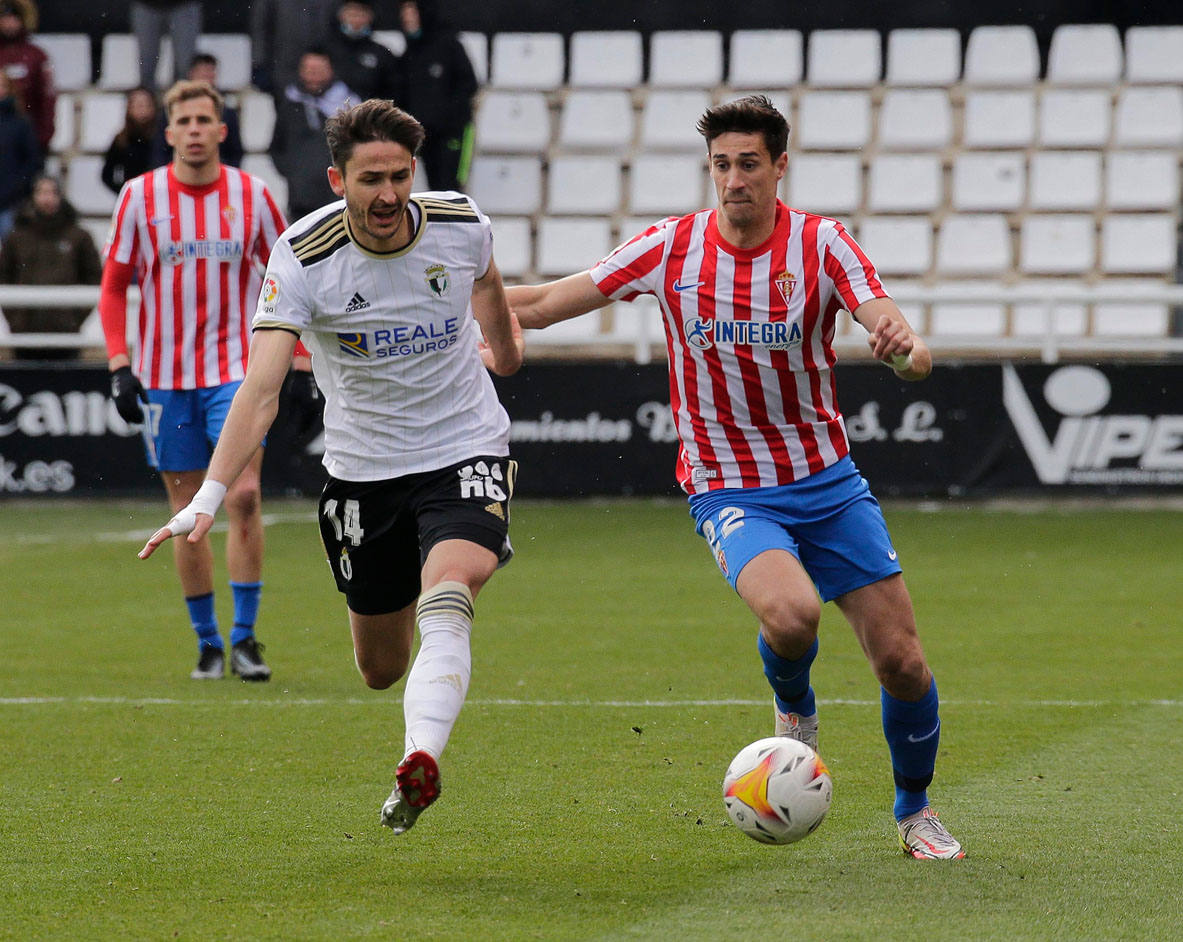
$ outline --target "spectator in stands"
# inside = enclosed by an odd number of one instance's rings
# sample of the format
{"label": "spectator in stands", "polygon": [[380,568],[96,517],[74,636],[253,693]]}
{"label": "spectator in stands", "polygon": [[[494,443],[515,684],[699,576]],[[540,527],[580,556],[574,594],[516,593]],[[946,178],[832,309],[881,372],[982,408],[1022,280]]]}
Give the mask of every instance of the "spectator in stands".
{"label": "spectator in stands", "polygon": [[41,166],[41,156],[31,123],[24,114],[15,96],[13,84],[6,73],[0,69],[0,239],[4,238],[12,228],[18,205],[29,193],[31,182]]}
{"label": "spectator in stands", "polygon": [[399,7],[401,27],[408,44],[400,60],[402,97],[400,106],[417,117],[428,134],[418,156],[426,171],[427,182],[432,190],[460,190],[467,178],[471,160],[473,99],[479,85],[469,58],[455,31],[442,25],[437,18],[435,7],[429,0],[404,0]]}
{"label": "spectator in stands", "polygon": [[336,74],[361,100],[380,98],[397,101],[399,97],[399,71],[398,60],[388,48],[372,38],[374,15],[373,7],[368,0],[343,0],[337,12],[337,29],[330,33],[325,45]]}
{"label": "spectator in stands", "polygon": [[331,32],[338,0],[300,0],[299,4],[284,0],[250,0],[250,31],[252,47],[252,85],[281,99],[288,85],[296,82],[301,55],[308,49],[322,47]]}
{"label": "spectator in stands", "polygon": [[38,22],[38,10],[33,0],[0,0],[0,70],[5,71],[13,84],[16,98],[22,105],[32,125],[42,156],[46,155],[55,130],[55,116],[56,96],[51,68],[47,53],[29,40],[29,34],[35,30]]}
{"label": "spectator in stands", "polygon": [[[21,207],[14,227],[0,249],[0,283],[16,285],[58,285],[99,284],[102,264],[92,238],[78,223],[77,211],[63,197],[60,182],[52,176],[40,176],[34,183],[32,196]],[[12,333],[76,333],[90,312],[90,307],[25,308],[6,306],[3,312]],[[17,357],[32,359],[60,359],[77,357],[79,350],[67,348],[18,348]]]}
{"label": "spectator in stands", "polygon": [[295,220],[337,199],[329,184],[327,172],[331,159],[324,133],[325,121],[347,106],[357,103],[357,98],[345,83],[336,78],[329,55],[321,49],[310,49],[300,58],[298,80],[288,85],[282,98],[277,102],[275,126],[270,151],[275,166],[287,180],[289,192],[289,219]]}
{"label": "spectator in stands", "polygon": [[117,195],[127,181],[160,165],[154,158],[154,140],[161,114],[154,93],[147,88],[140,87],[128,91],[124,125],[116,134],[105,155],[102,177],[104,184]]}
{"label": "spectator in stands", "polygon": [[191,62],[197,51],[197,42],[202,30],[202,0],[131,0],[130,15],[132,30],[138,41],[139,57],[140,86],[155,90],[156,76],[162,38],[169,34],[172,43],[174,80],[180,80],[187,63]]}
{"label": "spectator in stands", "polygon": [[[244,152],[237,109],[227,103],[223,105],[223,122],[227,129],[225,137],[219,147],[220,160],[223,165],[240,167]],[[190,80],[206,82],[225,96],[218,84],[217,78],[218,62],[217,57],[209,53],[198,53],[193,58],[186,77]],[[167,115],[160,114],[152,152],[153,167],[162,166],[171,162],[173,158],[173,150],[166,138]]]}

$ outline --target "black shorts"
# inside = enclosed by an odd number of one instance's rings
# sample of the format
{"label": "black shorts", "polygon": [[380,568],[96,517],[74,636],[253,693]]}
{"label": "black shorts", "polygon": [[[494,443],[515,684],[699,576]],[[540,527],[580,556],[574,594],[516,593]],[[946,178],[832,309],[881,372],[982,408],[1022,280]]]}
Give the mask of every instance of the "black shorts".
{"label": "black shorts", "polygon": [[508,537],[509,509],[518,464],[506,457],[479,456],[446,468],[375,482],[349,482],[330,477],[319,502],[320,531],[339,592],[345,593],[350,610],[362,615],[384,614],[402,609],[416,599],[421,591],[420,570],[431,548],[443,540],[461,539],[483,546],[497,555],[500,566],[509,561],[513,553]]}

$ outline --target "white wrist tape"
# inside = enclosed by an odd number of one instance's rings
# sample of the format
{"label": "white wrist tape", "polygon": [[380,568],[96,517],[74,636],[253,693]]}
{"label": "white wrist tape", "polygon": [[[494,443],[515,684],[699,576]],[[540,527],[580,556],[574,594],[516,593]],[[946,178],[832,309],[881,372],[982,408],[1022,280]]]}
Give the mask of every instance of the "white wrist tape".
{"label": "white wrist tape", "polygon": [[227,490],[226,486],[214,480],[206,479],[200,487],[189,504],[175,515],[165,526],[175,536],[190,533],[195,527],[197,514],[205,514],[214,517],[223,500]]}
{"label": "white wrist tape", "polygon": [[906,355],[893,354],[891,358],[891,365],[893,369],[900,371],[907,371],[911,369],[913,365],[912,353]]}

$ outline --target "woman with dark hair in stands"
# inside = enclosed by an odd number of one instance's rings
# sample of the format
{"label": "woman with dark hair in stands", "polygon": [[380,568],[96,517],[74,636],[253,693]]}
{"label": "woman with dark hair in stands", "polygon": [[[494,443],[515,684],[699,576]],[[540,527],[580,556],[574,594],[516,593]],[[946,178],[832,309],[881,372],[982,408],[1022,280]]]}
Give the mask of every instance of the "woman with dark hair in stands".
{"label": "woman with dark hair in stands", "polygon": [[145,87],[137,87],[127,92],[127,104],[124,126],[115,136],[106,153],[102,173],[103,183],[117,195],[127,181],[156,167],[153,150],[158,121],[159,110],[154,93]]}

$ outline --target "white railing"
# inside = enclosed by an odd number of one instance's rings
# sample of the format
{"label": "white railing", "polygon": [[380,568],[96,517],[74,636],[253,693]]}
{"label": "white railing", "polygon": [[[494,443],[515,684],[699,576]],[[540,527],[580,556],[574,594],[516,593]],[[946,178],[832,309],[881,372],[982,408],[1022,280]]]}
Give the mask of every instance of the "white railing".
{"label": "white railing", "polygon": [[[1013,286],[966,282],[936,286],[902,285],[893,290],[893,297],[902,305],[955,304],[1039,304],[1044,306],[1044,333],[1030,336],[925,335],[934,353],[1035,358],[1051,363],[1065,356],[1170,356],[1183,354],[1183,336],[1066,335],[1055,330],[1055,313],[1057,306],[1105,303],[1158,304],[1183,308],[1183,285],[1129,285],[1111,281],[1095,285],[1056,283]],[[0,286],[0,314],[5,305],[29,307],[97,306],[98,286]],[[95,314],[79,333],[11,333],[0,316],[0,347],[71,347],[103,345],[102,333]],[[634,334],[617,330],[612,336],[583,338],[571,347],[586,348],[629,346],[637,363],[649,362],[663,343],[656,325],[649,319],[638,317]],[[867,351],[860,331],[837,338],[834,345],[839,354],[860,355]],[[137,288],[128,291],[129,313],[134,314],[140,300]],[[629,323],[628,305],[616,305],[615,317]],[[561,354],[567,346],[548,342],[544,347],[553,354]],[[130,330],[135,317],[129,317]]]}

